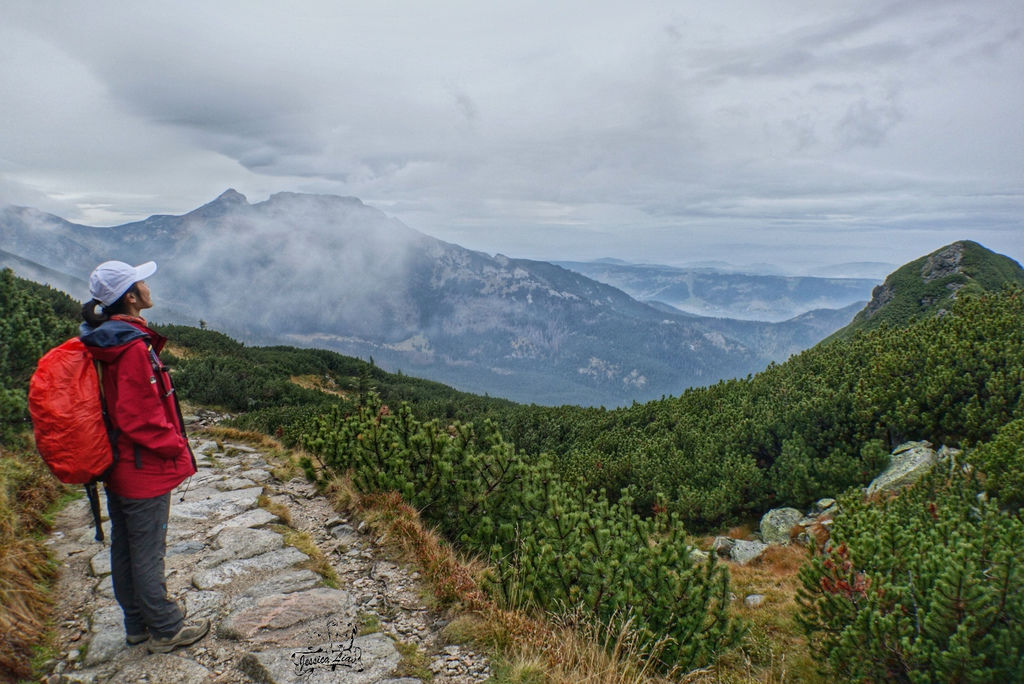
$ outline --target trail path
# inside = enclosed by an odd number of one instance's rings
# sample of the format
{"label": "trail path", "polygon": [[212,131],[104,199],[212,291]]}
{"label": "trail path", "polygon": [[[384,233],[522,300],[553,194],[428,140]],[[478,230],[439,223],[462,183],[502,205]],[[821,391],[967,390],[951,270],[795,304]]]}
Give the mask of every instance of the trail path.
{"label": "trail path", "polygon": [[[172,495],[166,564],[168,594],[183,604],[190,619],[208,617],[213,624],[209,635],[192,646],[166,654],[149,654],[145,645],[126,647],[120,609],[113,598],[108,543],[96,543],[86,500],[75,501],[59,514],[56,527],[48,541],[61,568],[56,595],[57,658],[48,682],[272,683],[381,682],[408,684],[431,680],[421,669],[426,664],[434,682],[480,683],[491,676],[487,659],[463,646],[446,645],[440,634],[446,620],[424,604],[418,574],[391,561],[380,545],[357,529],[358,524],[338,515],[306,480],[275,481],[262,453],[245,445],[192,440],[200,468],[181,501],[183,486]],[[326,587],[321,576],[307,568],[309,556],[286,543],[281,519],[256,503],[264,492],[273,503],[288,507],[291,528],[308,533],[338,575],[338,589]],[[408,676],[414,661],[399,654],[418,651],[422,679]],[[374,632],[356,636],[354,630]]]}

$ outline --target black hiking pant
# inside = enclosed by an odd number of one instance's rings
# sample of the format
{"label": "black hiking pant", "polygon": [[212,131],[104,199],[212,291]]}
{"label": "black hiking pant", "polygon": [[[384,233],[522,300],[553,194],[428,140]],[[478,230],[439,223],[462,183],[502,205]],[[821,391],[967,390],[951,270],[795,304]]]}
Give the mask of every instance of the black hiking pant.
{"label": "black hiking pant", "polygon": [[148,499],[133,499],[119,496],[108,489],[106,493],[111,527],[111,552],[112,580],[115,597],[124,612],[124,624],[127,635],[139,635],[148,632],[154,637],[164,638],[175,635],[182,627],[183,617],[178,605],[167,597],[164,570],[167,525],[170,505],[170,493]]}

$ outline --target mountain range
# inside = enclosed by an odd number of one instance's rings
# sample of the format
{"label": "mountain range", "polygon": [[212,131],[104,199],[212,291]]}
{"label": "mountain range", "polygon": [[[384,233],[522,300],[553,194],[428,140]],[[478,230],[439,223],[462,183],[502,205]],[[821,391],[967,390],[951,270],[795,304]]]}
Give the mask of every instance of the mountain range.
{"label": "mountain range", "polygon": [[648,303],[666,304],[688,313],[704,316],[764,321],[785,321],[808,311],[818,309],[843,309],[853,304],[866,302],[878,280],[862,278],[790,276],[746,273],[721,267],[679,267],[651,264],[630,264],[605,260],[589,262],[557,261],[559,265],[620,289],[636,299]]}
{"label": "mountain range", "polygon": [[[211,202],[181,216],[158,215],[117,227],[86,227],[27,207],[0,207],[0,264],[85,299],[87,274],[102,260],[158,261],[160,271],[150,280],[158,307],[151,312],[157,321],[197,324],[200,319],[247,342],[325,347],[466,390],[543,404],[620,405],[752,373],[808,347],[848,323],[863,303],[848,303],[841,309],[808,311],[780,323],[696,317],[664,303],[647,304],[610,285],[551,263],[480,253],[424,235],[354,198],[281,192],[255,204],[230,189]],[[851,293],[865,284],[856,281]]]}

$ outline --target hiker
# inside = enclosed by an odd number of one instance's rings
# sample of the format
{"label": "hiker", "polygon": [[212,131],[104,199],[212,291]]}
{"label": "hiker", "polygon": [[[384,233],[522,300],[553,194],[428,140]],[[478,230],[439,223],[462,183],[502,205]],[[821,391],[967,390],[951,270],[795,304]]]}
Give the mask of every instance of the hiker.
{"label": "hiker", "polygon": [[183,422],[168,373],[158,356],[167,339],[149,329],[140,312],[153,306],[150,290],[145,280],[158,269],[152,260],[136,267],[116,260],[101,263],[90,275],[89,287],[93,299],[83,304],[80,338],[100,363],[101,383],[116,460],[104,480],[111,526],[111,563],[114,594],[123,611],[127,644],[135,645],[147,642],[148,651],[163,654],[198,641],[209,631],[209,619],[185,625],[182,609],[166,595],[164,560],[171,491],[196,471],[196,463],[188,444]]}

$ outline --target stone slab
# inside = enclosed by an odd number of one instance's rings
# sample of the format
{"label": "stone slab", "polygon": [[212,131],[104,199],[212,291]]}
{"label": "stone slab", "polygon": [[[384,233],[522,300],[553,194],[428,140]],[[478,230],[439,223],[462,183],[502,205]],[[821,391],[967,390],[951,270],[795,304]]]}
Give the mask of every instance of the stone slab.
{"label": "stone slab", "polygon": [[256,468],[240,472],[240,476],[256,482],[265,482],[271,479],[271,474],[265,470]]}
{"label": "stone slab", "polygon": [[168,548],[166,555],[168,556],[193,554],[202,551],[206,546],[204,542],[193,539],[189,539],[173,545]]}
{"label": "stone slab", "polygon": [[191,659],[171,654],[151,654],[144,658],[129,663],[109,680],[112,684],[136,684],[140,682],[160,682],[160,684],[192,684],[213,680],[213,672]]}
{"label": "stone slab", "polygon": [[95,577],[101,577],[112,574],[111,566],[110,549],[105,547],[93,556],[90,562],[90,568],[91,574]]}
{"label": "stone slab", "polygon": [[256,597],[267,596],[275,594],[286,594],[313,588],[321,582],[321,576],[310,570],[302,569],[283,571],[267,580],[254,584],[243,592],[243,596]]}
{"label": "stone slab", "polygon": [[190,591],[185,594],[184,599],[185,607],[187,615],[195,617],[205,617],[214,613],[219,610],[226,600],[226,595],[218,591]]}
{"label": "stone slab", "polygon": [[224,492],[217,491],[200,498],[193,498],[193,494],[187,494],[185,502],[180,502],[176,499],[172,499],[170,515],[171,520],[217,520],[237,515],[256,506],[258,498],[262,493],[262,487],[251,488]]}
{"label": "stone slab", "polygon": [[288,594],[279,594],[258,598],[253,602],[247,601],[247,606],[232,613],[221,622],[218,632],[222,636],[239,640],[251,637],[261,630],[271,630],[284,629],[294,625],[325,617],[347,615],[352,612],[352,600],[346,591],[321,587]]}
{"label": "stone slab", "polygon": [[278,516],[263,508],[254,508],[228,519],[214,527],[209,534],[214,535],[228,527],[258,527],[281,520]]}
{"label": "stone slab", "polygon": [[87,667],[107,662],[126,648],[123,614],[119,606],[115,605],[98,608],[93,614],[90,627],[91,637],[83,663]]}
{"label": "stone slab", "polygon": [[244,527],[226,527],[218,532],[214,540],[217,550],[206,557],[200,563],[201,567],[212,567],[224,561],[249,558],[282,548],[284,543],[282,535],[269,530]]}
{"label": "stone slab", "polygon": [[216,483],[215,488],[221,491],[231,491],[244,489],[253,487],[256,483],[248,478],[240,477],[231,477]]}
{"label": "stone slab", "polygon": [[228,561],[215,568],[198,572],[193,576],[193,585],[199,589],[212,589],[232,583],[239,577],[253,573],[280,570],[304,561],[310,557],[293,547],[287,547],[245,559]]}
{"label": "stone slab", "polygon": [[115,597],[113,589],[112,579],[112,575],[107,575],[99,582],[95,590],[96,593],[107,598],[114,599]]}
{"label": "stone slab", "polygon": [[[239,662],[238,669],[260,684],[368,684],[385,679],[397,667],[400,656],[391,639],[380,633],[356,638],[351,644],[323,643],[300,648],[279,648],[248,654]],[[317,663],[318,660],[328,662],[335,661],[339,664],[333,671],[328,665]]]}

